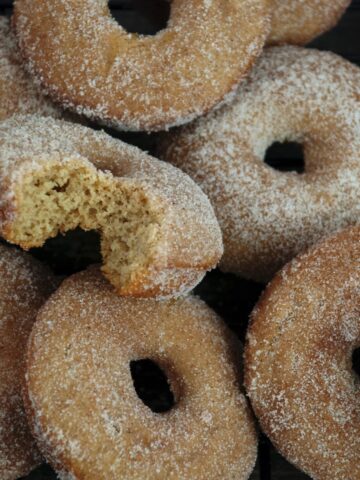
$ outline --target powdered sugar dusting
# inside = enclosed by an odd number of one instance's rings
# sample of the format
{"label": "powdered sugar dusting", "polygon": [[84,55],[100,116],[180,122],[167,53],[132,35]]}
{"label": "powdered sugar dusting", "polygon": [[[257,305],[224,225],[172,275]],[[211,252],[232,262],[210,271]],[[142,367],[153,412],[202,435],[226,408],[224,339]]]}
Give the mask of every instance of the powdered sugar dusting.
{"label": "powdered sugar dusting", "polygon": [[[170,284],[174,294],[183,294],[199,282],[204,275],[206,270],[215,267],[221,256],[223,247],[220,229],[213,210],[208,199],[194,182],[181,171],[142,152],[136,148],[114,139],[102,132],[96,132],[79,125],[73,125],[63,121],[30,116],[16,116],[0,124],[0,183],[2,187],[0,202],[2,213],[1,231],[3,235],[11,240],[11,229],[16,219],[19,202],[16,192],[23,179],[31,172],[45,168],[48,162],[71,166],[75,161],[99,170],[99,181],[104,178],[113,182],[113,189],[121,188],[122,182],[141,189],[147,197],[163,211],[161,228],[162,233],[159,238],[158,253],[149,267],[149,276],[152,280],[144,289],[157,289],[159,296],[165,295]],[[116,283],[122,280],[110,278]]]}
{"label": "powdered sugar dusting", "polygon": [[55,281],[46,268],[26,254],[0,244],[0,476],[2,480],[12,480],[27,474],[42,461],[28,429],[21,397],[21,390],[24,378],[24,352],[37,311],[55,287]]}
{"label": "powdered sugar dusting", "polygon": [[[173,301],[137,300],[118,297],[96,269],[91,269],[65,281],[41,312],[31,338],[28,361],[28,411],[33,422],[34,431],[42,451],[55,468],[70,474],[62,474],[64,478],[78,479],[92,477],[100,480],[160,478],[203,479],[245,479],[249,477],[256,457],[256,435],[250,412],[240,389],[239,355],[240,349],[235,339],[218,317],[201,301],[192,296]],[[166,373],[175,397],[175,405],[168,413],[155,414],[137,397],[131,377],[129,366],[131,360],[149,358],[156,362]]]}
{"label": "powdered sugar dusting", "polygon": [[293,463],[317,480],[354,480],[360,477],[359,457],[360,453],[360,379],[352,370],[351,358],[353,350],[360,346],[360,227],[353,227],[323,242],[285,267],[270,284],[252,315],[252,319],[247,339],[245,375],[248,394],[262,427],[278,449]]}
{"label": "powdered sugar dusting", "polygon": [[[160,157],[183,169],[201,186],[212,202],[224,235],[225,252],[221,265],[222,269],[261,281],[268,280],[279,267],[324,235],[359,221],[360,215],[360,70],[334,54],[292,47],[276,47],[267,50],[240,89],[233,103],[187,126],[163,135],[159,148]],[[263,162],[267,148],[276,141],[295,141],[303,144],[305,159],[305,174],[277,172]]]}
{"label": "powdered sugar dusting", "polygon": [[34,83],[23,67],[16,43],[16,39],[10,29],[9,20],[5,17],[0,17],[0,120],[4,120],[12,115],[17,113],[24,114],[36,113],[47,116],[59,118],[61,115],[61,110],[54,106],[51,101],[44,97],[37,86]]}
{"label": "powdered sugar dusting", "polygon": [[122,129],[139,130],[164,130],[189,121],[209,110],[224,100],[227,94],[235,88],[246,74],[261,51],[270,28],[270,20],[266,0],[244,0],[240,2],[217,0],[190,0],[185,9],[181,1],[172,1],[171,14],[167,27],[153,37],[127,33],[110,15],[107,0],[54,0],[50,3],[37,0],[16,0],[15,5],[14,22],[20,46],[29,70],[49,95],[66,107],[85,115]]}

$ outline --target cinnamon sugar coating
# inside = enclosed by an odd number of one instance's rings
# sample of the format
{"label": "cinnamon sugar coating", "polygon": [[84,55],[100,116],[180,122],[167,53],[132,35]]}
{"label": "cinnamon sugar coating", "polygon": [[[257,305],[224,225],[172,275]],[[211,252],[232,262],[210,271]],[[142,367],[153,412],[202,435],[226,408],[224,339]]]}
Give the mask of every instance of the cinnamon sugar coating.
{"label": "cinnamon sugar coating", "polygon": [[[248,78],[243,83],[233,103],[186,126],[163,135],[159,145],[159,156],[184,170],[199,184],[211,200],[223,232],[225,251],[220,268],[259,281],[268,281],[281,266],[325,235],[352,224],[358,224],[360,215],[360,69],[334,54],[296,47],[274,47],[267,49]],[[281,172],[270,167],[264,161],[266,151],[273,143],[291,141],[302,144],[305,158],[305,173]]]}
{"label": "cinnamon sugar coating", "polygon": [[350,0],[270,0],[273,9],[272,24],[272,28],[267,43],[272,45],[281,44],[289,44],[302,45],[308,43],[315,38],[335,26],[351,2]]}
{"label": "cinnamon sugar coating", "polygon": [[0,479],[5,480],[15,480],[27,474],[34,468],[41,463],[41,458],[27,424],[21,395],[21,391],[25,376],[24,359],[28,338],[38,310],[55,288],[55,281],[49,271],[37,261],[28,255],[13,248],[0,244]]}
{"label": "cinnamon sugar coating", "polygon": [[[153,299],[132,299],[117,296],[111,286],[94,267],[66,280],[42,310],[32,333],[27,360],[27,383],[26,404],[33,431],[42,452],[63,478],[95,480],[142,479],[214,480],[247,479],[255,464],[257,439],[251,414],[240,388],[240,345],[218,316],[201,301],[191,296],[169,301],[157,301]],[[175,398],[175,406],[165,413],[155,413],[140,400],[136,393],[130,372],[129,362],[146,358],[158,364],[166,374]]]}
{"label": "cinnamon sugar coating", "polygon": [[181,171],[103,133],[59,120],[29,116],[15,116],[0,125],[0,207],[1,217],[0,230],[3,237],[25,249],[40,246],[48,239],[79,226],[85,230],[95,230],[100,232],[104,273],[116,287],[120,294],[144,297],[178,295],[194,287],[210,268],[214,268],[222,255],[222,242],[220,229],[209,201],[197,185]]}
{"label": "cinnamon sugar coating", "polygon": [[167,27],[154,36],[145,36],[127,32],[112,17],[106,0],[54,0],[47,2],[40,0],[16,0],[13,20],[21,50],[29,70],[37,79],[48,94],[62,105],[84,115],[122,129],[156,131],[188,122],[208,111],[227,98],[247,73],[260,53],[270,30],[270,17],[266,0],[175,0],[171,2],[171,12]]}
{"label": "cinnamon sugar coating", "polygon": [[245,384],[253,407],[263,429],[280,452],[291,462],[303,470],[315,480],[356,480],[360,478],[360,379],[352,369],[352,353],[360,344],[360,227],[352,227],[327,239],[287,265],[269,285],[252,314],[245,353]]}
{"label": "cinnamon sugar coating", "polygon": [[0,16],[0,121],[4,120],[14,114],[37,114],[59,118],[62,112],[56,107],[42,94],[39,87],[35,85],[32,79],[23,67],[21,57],[16,44],[16,39],[10,28],[10,23],[8,18]]}

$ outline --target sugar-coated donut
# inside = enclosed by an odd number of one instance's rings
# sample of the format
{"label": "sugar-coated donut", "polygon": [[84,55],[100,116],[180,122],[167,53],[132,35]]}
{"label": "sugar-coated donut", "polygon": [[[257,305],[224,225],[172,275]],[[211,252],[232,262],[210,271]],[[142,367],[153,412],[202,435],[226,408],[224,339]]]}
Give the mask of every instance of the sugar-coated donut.
{"label": "sugar-coated donut", "polygon": [[194,287],[203,277],[207,270],[215,266],[222,254],[222,241],[220,229],[209,201],[197,185],[181,171],[103,133],[59,120],[30,116],[14,116],[0,124],[0,233],[5,239],[26,249],[42,245],[46,239],[79,226],[85,230],[98,230],[102,238],[103,271],[122,295],[143,296],[165,296],[182,293]]}
{"label": "sugar-coated donut", "polygon": [[[189,296],[176,300],[132,299],[117,296],[111,286],[94,267],[66,280],[46,304],[39,315],[30,340],[27,361],[27,390],[25,402],[32,428],[42,452],[63,478],[95,480],[144,479],[215,480],[248,479],[255,463],[257,439],[250,411],[240,389],[241,377],[239,369],[240,347],[233,335],[215,313],[196,297]],[[176,402],[170,411],[159,414],[152,411],[136,394],[130,371],[129,363],[141,359],[152,359],[166,374]]]}
{"label": "sugar-coated donut", "polygon": [[352,227],[326,240],[290,263],[271,282],[254,311],[247,337],[245,379],[247,390],[256,414],[264,431],[284,456],[316,480],[358,480],[360,476],[360,379],[352,369],[352,353],[360,344],[360,227]]}
{"label": "sugar-coated donut", "polygon": [[126,32],[112,17],[106,0],[53,0],[49,2],[41,0],[16,0],[13,19],[21,50],[30,70],[41,83],[45,91],[64,106],[93,118],[122,129],[154,131],[185,123],[209,110],[227,98],[248,71],[261,51],[270,29],[270,19],[267,0],[172,0],[169,24],[155,36],[145,36]]}
{"label": "sugar-coated donut", "polygon": [[273,10],[271,33],[267,41],[270,44],[290,44],[303,45],[335,26],[351,2],[351,0],[270,0]]}
{"label": "sugar-coated donut", "polygon": [[[160,157],[183,169],[201,186],[212,202],[224,235],[225,252],[221,265],[221,269],[260,281],[268,281],[278,268],[323,236],[348,225],[358,223],[360,219],[360,69],[334,54],[295,47],[274,47],[267,50],[241,88],[233,103],[187,126],[164,135],[159,147]],[[305,160],[305,173],[280,172],[270,167],[263,161],[268,147],[274,142],[294,141],[303,145]]]}
{"label": "sugar-coated donut", "polygon": [[23,67],[19,51],[18,50],[15,37],[11,31],[8,18],[0,16],[0,121],[5,119],[16,113],[23,114],[39,114],[59,118],[62,112],[52,104],[52,102],[42,95],[39,88],[34,83]]}
{"label": "sugar-coated donut", "polygon": [[24,358],[29,335],[39,308],[45,301],[55,287],[54,279],[48,270],[29,255],[4,245],[0,243],[0,476],[1,480],[14,480],[27,474],[41,462],[41,458],[27,424],[21,393],[25,377]]}

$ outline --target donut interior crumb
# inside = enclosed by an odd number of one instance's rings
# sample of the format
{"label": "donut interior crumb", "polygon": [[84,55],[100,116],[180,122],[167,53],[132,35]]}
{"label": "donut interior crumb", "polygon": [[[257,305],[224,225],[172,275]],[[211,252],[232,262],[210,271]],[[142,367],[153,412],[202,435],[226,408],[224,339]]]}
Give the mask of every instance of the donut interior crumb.
{"label": "donut interior crumb", "polygon": [[111,173],[99,171],[92,167],[71,161],[63,164],[49,163],[38,170],[32,171],[23,177],[17,192],[17,213],[11,240],[25,248],[42,246],[48,238],[55,237],[59,232],[64,233],[79,227],[86,231],[91,229],[101,233],[101,251],[104,262],[103,270],[109,278],[124,287],[134,280],[134,276],[145,270],[153,261],[160,236],[161,212],[150,203],[143,190],[128,182],[113,177]]}

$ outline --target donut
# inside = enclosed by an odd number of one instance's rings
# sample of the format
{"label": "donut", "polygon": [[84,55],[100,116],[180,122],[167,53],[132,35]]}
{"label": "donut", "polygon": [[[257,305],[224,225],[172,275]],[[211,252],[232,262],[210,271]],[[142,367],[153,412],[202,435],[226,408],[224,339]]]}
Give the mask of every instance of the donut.
{"label": "donut", "polygon": [[[30,424],[43,454],[62,478],[95,480],[176,479],[191,480],[248,479],[256,460],[257,438],[251,414],[240,386],[239,354],[241,349],[234,336],[217,315],[199,299],[189,296],[173,300],[137,299],[118,296],[95,266],[67,279],[46,304],[37,318],[28,347],[25,401]],[[162,413],[154,413],[137,395],[130,371],[130,362],[149,359],[158,365],[167,377],[175,402],[171,409]]]}
{"label": "donut", "polygon": [[25,71],[22,65],[21,57],[17,47],[15,37],[11,31],[8,18],[0,15],[0,122],[15,114],[38,114],[48,116],[52,116],[57,118],[61,117],[61,111],[51,103],[51,101],[44,97],[29,75]]}
{"label": "donut", "polygon": [[25,376],[25,358],[26,345],[39,308],[45,301],[55,287],[54,278],[44,266],[27,254],[4,245],[0,243],[0,479],[5,480],[14,480],[27,474],[34,468],[41,463],[41,458],[27,424],[21,392]]}
{"label": "donut", "polygon": [[55,100],[65,107],[116,128],[136,131],[140,130],[155,131],[186,123],[228,99],[260,53],[270,30],[270,13],[266,0],[172,0],[168,26],[153,37],[129,33],[112,18],[107,0],[66,0],[66,6],[62,0],[47,2],[40,0],[16,0],[13,19],[20,47],[29,70],[41,83],[45,91]]}
{"label": "donut", "polygon": [[[220,267],[223,271],[236,273],[246,278],[264,282],[270,280],[276,271],[288,261],[324,236],[339,229],[360,222],[360,69],[334,54],[292,46],[268,48],[248,78],[244,81],[233,103],[187,126],[161,135],[158,147],[159,156],[182,169],[196,181],[210,198],[223,232],[225,251]],[[304,148],[305,170],[303,174],[277,171],[264,162],[266,152],[273,142],[297,141]]]}
{"label": "donut", "polygon": [[0,234],[8,241],[25,249],[42,246],[47,239],[77,227],[87,230],[99,231],[101,238],[101,251],[104,263],[103,270],[108,279],[115,285],[119,294],[144,297],[178,295],[184,293],[198,283],[209,269],[214,268],[222,254],[221,232],[209,200],[192,180],[179,170],[103,133],[81,126],[50,118],[31,116],[14,116],[0,124]]}
{"label": "donut", "polygon": [[270,0],[273,10],[271,32],[269,37],[267,43],[272,45],[289,44],[302,45],[308,43],[318,36],[331,29],[336,25],[347,8],[350,4],[351,0]]}
{"label": "donut", "polygon": [[356,480],[360,478],[360,377],[351,369],[353,351],[360,346],[360,227],[356,226],[345,230],[325,240],[287,265],[269,285],[252,314],[245,352],[245,383],[253,408],[262,428],[277,448],[287,459],[316,480]]}

